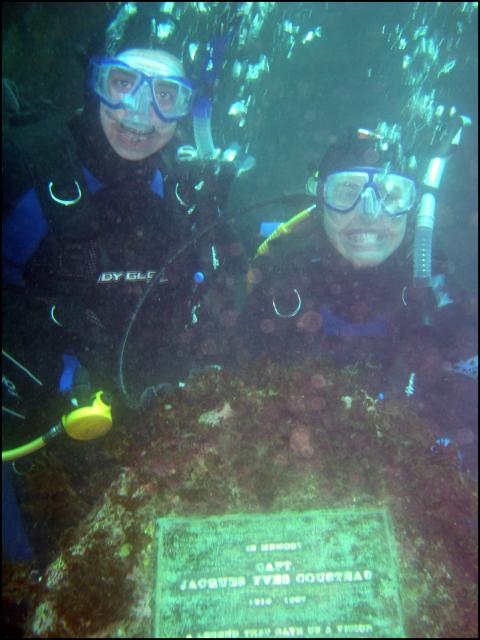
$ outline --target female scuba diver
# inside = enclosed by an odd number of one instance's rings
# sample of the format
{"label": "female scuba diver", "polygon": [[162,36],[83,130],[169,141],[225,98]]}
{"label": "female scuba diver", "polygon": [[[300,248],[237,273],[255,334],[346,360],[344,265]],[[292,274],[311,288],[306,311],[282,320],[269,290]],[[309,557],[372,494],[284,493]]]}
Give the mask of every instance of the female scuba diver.
{"label": "female scuba diver", "polygon": [[[211,151],[210,110],[204,108],[206,96],[186,75],[181,59],[163,49],[154,26],[160,8],[149,2],[129,13],[131,6],[121,6],[90,53],[84,106],[66,124],[59,116],[16,127],[12,121],[4,133],[9,151],[4,162],[3,280],[4,284],[3,344],[5,400],[3,410],[8,420],[1,459],[12,462],[45,446],[52,438],[65,433],[80,441],[107,434],[112,425],[111,400],[116,401],[117,413],[125,405],[137,409],[152,401],[188,372],[195,346],[195,331],[204,318],[202,304],[207,290],[219,296],[228,308],[234,293],[224,284],[230,269],[237,273],[243,250],[227,224],[213,225],[222,215],[236,168],[230,162],[204,162]],[[179,130],[182,120],[193,114],[197,156],[181,163],[177,149],[188,133]],[[183,331],[190,340],[178,345],[174,339]],[[90,464],[101,464],[95,457],[97,452],[89,449]],[[199,109],[195,99],[203,98]],[[69,469],[76,467],[72,458]]]}
{"label": "female scuba diver", "polygon": [[315,203],[278,227],[259,247],[248,274],[251,295],[242,317],[243,335],[231,337],[237,348],[232,357],[235,364],[242,364],[254,354],[265,353],[279,361],[287,363],[310,356],[331,358],[340,366],[369,362],[382,371],[382,397],[412,395],[437,422],[441,436],[452,436],[472,420],[473,403],[464,399],[473,380],[447,372],[447,364],[468,358],[476,352],[476,343],[466,338],[474,335],[475,320],[463,292],[446,291],[445,264],[436,256],[432,259],[431,244],[436,193],[431,184],[438,183],[439,154],[429,160],[423,181],[417,180],[416,158],[405,153],[399,141],[384,134],[380,126],[376,131],[361,129],[348,131],[327,149],[307,187],[309,194],[315,197]]}
{"label": "female scuba diver", "polygon": [[[343,344],[347,360],[352,357],[352,338],[356,337],[361,344],[372,341],[369,349],[382,339],[400,332],[395,313],[404,313],[406,256],[408,220],[417,204],[417,187],[413,177],[408,175],[408,159],[402,155],[400,145],[380,140],[374,132],[360,130],[348,133],[328,148],[309,184],[309,192],[316,197],[316,202],[286,224],[301,229],[298,219],[309,232],[308,250],[295,254],[287,267],[284,261],[275,259],[276,254],[292,253],[294,244],[289,233],[275,231],[259,248],[252,266],[252,281],[261,280],[252,295],[261,297],[257,308],[262,308],[266,339],[275,343],[295,326],[294,339],[311,343],[322,353],[334,349],[339,358],[338,348]],[[264,289],[271,294],[263,298]],[[326,343],[320,348],[319,340]]]}

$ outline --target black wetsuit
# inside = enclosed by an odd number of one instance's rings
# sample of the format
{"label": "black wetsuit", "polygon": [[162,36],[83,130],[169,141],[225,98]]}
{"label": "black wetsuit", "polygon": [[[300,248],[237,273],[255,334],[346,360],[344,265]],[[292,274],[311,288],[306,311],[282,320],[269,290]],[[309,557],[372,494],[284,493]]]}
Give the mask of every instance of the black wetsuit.
{"label": "black wetsuit", "polygon": [[[325,358],[340,366],[369,363],[378,370],[377,385],[370,393],[382,393],[386,401],[393,396],[411,401],[437,426],[439,435],[453,437],[463,429],[472,430],[475,440],[468,445],[469,467],[476,468],[477,432],[477,387],[475,379],[447,371],[448,365],[472,357],[477,351],[475,313],[464,292],[455,290],[446,282],[434,288],[418,289],[412,286],[411,239],[406,238],[402,246],[383,263],[373,268],[355,269],[331,246],[319,221],[312,229],[308,241],[283,237],[273,242],[269,252],[251,263],[249,280],[255,283],[239,323],[243,332],[231,332],[232,358],[234,364],[241,364],[264,353],[282,363],[288,364],[309,357]],[[405,394],[412,372],[416,375],[411,398]],[[438,275],[445,267],[438,259],[434,264],[434,275]]]}
{"label": "black wetsuit", "polygon": [[[58,122],[43,123],[30,130],[13,130],[11,150],[4,162],[4,179],[9,187],[4,190],[4,348],[54,389],[63,367],[62,354],[67,350],[89,369],[94,383],[112,387],[117,373],[120,343],[139,300],[150,281],[179,249],[223,216],[234,171],[232,166],[194,163],[178,164],[174,158],[175,148],[167,148],[141,162],[124,161],[113,151],[100,128],[97,113],[75,117],[64,132]],[[208,329],[208,304],[201,304],[209,290],[217,293],[226,309],[235,303],[230,277],[242,267],[242,249],[226,223],[216,226],[168,264],[160,282],[152,290],[138,316],[128,342],[125,367],[135,394],[145,386],[188,375],[188,367],[194,364],[196,337],[201,318]],[[78,195],[76,179],[84,197],[71,207],[56,203],[47,191],[51,177],[53,196],[72,201]],[[30,140],[37,151],[23,153]],[[199,271],[205,276],[203,283],[194,278]],[[62,148],[62,158],[54,157],[58,148]]]}

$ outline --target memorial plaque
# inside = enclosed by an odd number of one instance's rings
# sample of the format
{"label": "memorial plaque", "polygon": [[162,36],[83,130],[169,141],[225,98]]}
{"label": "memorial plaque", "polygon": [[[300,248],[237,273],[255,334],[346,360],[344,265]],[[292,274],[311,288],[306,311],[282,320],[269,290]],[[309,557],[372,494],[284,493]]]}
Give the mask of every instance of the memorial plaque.
{"label": "memorial plaque", "polygon": [[216,517],[168,518],[157,520],[158,555],[155,597],[154,638],[186,638],[375,637],[405,637],[399,598],[395,545],[390,519],[386,509],[339,509],[333,510],[270,514],[241,514]]}

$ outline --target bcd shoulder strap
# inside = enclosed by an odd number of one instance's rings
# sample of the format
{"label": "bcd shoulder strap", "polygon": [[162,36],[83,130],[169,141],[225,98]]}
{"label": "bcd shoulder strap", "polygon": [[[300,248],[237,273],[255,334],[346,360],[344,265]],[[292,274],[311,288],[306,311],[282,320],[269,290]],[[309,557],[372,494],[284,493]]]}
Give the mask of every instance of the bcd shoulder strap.
{"label": "bcd shoulder strap", "polygon": [[15,128],[15,144],[21,148],[43,210],[51,229],[61,240],[68,241],[84,240],[90,236],[90,222],[96,208],[87,187],[81,164],[76,152],[75,142],[67,124],[63,118],[49,117],[27,126]]}

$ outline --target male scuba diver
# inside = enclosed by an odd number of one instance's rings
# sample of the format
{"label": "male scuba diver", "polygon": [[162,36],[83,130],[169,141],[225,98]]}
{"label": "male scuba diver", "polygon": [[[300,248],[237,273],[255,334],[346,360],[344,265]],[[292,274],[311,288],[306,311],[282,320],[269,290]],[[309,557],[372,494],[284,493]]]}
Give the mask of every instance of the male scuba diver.
{"label": "male scuba diver", "polygon": [[[431,254],[431,236],[425,241],[423,225],[432,208],[430,184],[437,157],[432,159],[422,181],[412,156],[404,152],[399,140],[387,135],[380,125],[377,131],[362,129],[348,131],[327,149],[308,185],[309,193],[316,201],[287,222],[281,223],[259,247],[250,267],[251,296],[240,323],[246,327],[242,338],[231,336],[238,346],[236,361],[242,363],[248,354],[265,352],[282,363],[310,356],[330,357],[341,366],[367,362],[384,370],[385,387],[378,390],[386,400],[393,395],[421,398],[425,411],[439,425],[439,433],[454,438],[457,431],[476,426],[475,383],[469,378],[448,373],[446,365],[476,354],[475,319],[464,294],[446,290],[445,264]],[[472,433],[473,440],[468,448],[469,466],[476,468],[476,434]],[[422,262],[431,267],[431,274]]]}
{"label": "male scuba diver", "polygon": [[[186,76],[181,59],[159,47],[152,2],[128,15],[129,6],[122,5],[90,57],[84,107],[65,125],[57,117],[22,126],[7,125],[4,142],[9,151],[4,163],[3,235],[4,357],[4,417],[10,422],[3,445],[4,461],[30,454],[62,431],[80,440],[107,433],[111,425],[110,400],[119,377],[125,403],[136,410],[161,394],[188,371],[195,342],[195,332],[206,306],[201,303],[208,290],[215,291],[227,308],[234,304],[232,288],[225,283],[229,270],[238,270],[243,250],[227,225],[213,225],[223,214],[235,169],[232,163],[203,161],[178,162],[175,148],[187,136],[180,123],[193,113],[199,131],[210,133],[210,112],[195,108],[199,88]],[[181,331],[186,336],[179,346],[176,339]],[[205,148],[205,140],[197,139],[197,148]]]}

